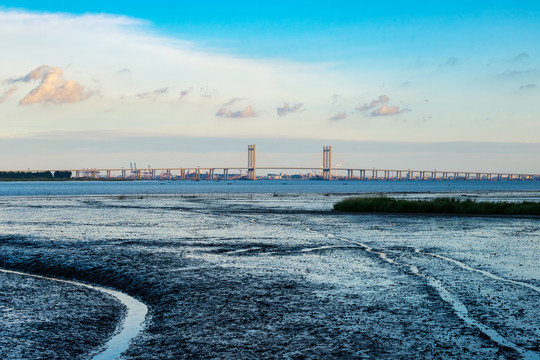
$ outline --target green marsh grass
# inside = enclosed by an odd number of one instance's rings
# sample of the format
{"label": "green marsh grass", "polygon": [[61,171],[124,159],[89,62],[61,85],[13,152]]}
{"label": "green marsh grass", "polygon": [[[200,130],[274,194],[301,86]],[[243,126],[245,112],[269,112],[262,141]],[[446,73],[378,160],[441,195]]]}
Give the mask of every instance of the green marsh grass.
{"label": "green marsh grass", "polygon": [[395,213],[440,214],[484,215],[535,215],[540,216],[540,202],[499,202],[477,201],[469,199],[462,200],[451,198],[438,198],[426,200],[415,200],[395,199],[381,196],[379,197],[361,197],[345,199],[335,204],[334,205],[334,210],[344,212],[375,213]]}

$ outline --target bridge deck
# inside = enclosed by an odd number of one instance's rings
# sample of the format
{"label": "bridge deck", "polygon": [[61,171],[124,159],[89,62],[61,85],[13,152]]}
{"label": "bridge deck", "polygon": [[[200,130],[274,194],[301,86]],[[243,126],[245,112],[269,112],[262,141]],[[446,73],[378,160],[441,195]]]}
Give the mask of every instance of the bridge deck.
{"label": "bridge deck", "polygon": [[[335,174],[347,171],[347,177],[351,178],[382,179],[396,179],[394,178],[406,179],[419,178],[424,179],[437,178],[441,179],[456,178],[463,178],[473,180],[480,178],[488,178],[492,180],[503,178],[517,178],[540,179],[540,174],[526,173],[496,172],[444,170],[415,170],[411,169],[365,168],[340,168],[335,167],[327,169]],[[183,174],[190,173],[197,173],[201,174],[208,172],[215,174],[216,170],[220,170],[224,173],[228,173],[231,170],[248,171],[253,168],[241,166],[228,166],[224,167],[165,167],[133,169],[118,168],[72,169],[64,169],[12,170],[22,172],[70,171],[77,177],[84,177],[95,176],[104,177],[103,173],[107,174],[107,177],[112,177],[112,173],[119,173],[126,177],[129,174],[148,175],[159,176],[158,172],[164,172],[167,174],[179,173]],[[271,170],[322,172],[323,167],[272,167],[265,166],[261,167],[257,167],[256,170]]]}

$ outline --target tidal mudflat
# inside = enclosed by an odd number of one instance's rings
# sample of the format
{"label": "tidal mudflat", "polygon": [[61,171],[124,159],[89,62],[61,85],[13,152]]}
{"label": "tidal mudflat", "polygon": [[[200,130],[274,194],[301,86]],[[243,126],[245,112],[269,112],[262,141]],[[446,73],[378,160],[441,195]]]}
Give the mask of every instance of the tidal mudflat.
{"label": "tidal mudflat", "polygon": [[[223,194],[152,195],[147,197],[85,196],[3,197],[0,201],[0,267],[53,277],[71,279],[116,289],[145,303],[149,310],[144,329],[131,341],[123,359],[239,358],[342,359],[384,358],[411,359],[507,359],[540,359],[540,268],[540,223],[539,219],[335,214],[331,206],[345,195],[315,194]],[[68,350],[71,358],[90,359],[114,332],[125,311],[117,300],[89,289],[74,289],[65,284],[0,274],[1,287],[0,306],[1,337],[0,354],[22,354],[23,359],[62,358]],[[72,294],[50,298],[50,294]],[[13,302],[19,303],[17,314]]]}

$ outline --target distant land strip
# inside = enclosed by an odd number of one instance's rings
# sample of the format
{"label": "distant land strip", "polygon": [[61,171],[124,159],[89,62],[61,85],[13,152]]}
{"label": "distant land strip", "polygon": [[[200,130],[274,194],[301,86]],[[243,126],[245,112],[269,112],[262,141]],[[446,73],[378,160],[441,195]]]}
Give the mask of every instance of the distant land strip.
{"label": "distant land strip", "polygon": [[72,171],[37,171],[33,172],[23,171],[0,171],[0,181],[41,181],[62,180],[66,180],[71,179]]}

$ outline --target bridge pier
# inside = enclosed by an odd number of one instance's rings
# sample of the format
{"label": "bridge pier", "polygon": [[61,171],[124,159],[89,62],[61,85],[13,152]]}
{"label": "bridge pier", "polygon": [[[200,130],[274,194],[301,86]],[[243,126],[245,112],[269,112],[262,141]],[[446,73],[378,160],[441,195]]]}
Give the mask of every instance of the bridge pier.
{"label": "bridge pier", "polygon": [[228,180],[228,175],[229,169],[224,169],[224,173],[223,177],[224,175],[224,180]]}
{"label": "bridge pier", "polygon": [[256,156],[255,152],[256,146],[254,145],[248,145],[248,169],[247,178],[250,180],[256,180]]}
{"label": "bridge pier", "polygon": [[331,180],[332,176],[331,175],[331,146],[323,146],[323,179],[327,180]]}
{"label": "bridge pier", "polygon": [[209,169],[208,178],[210,180],[214,180],[214,170],[216,169]]}

